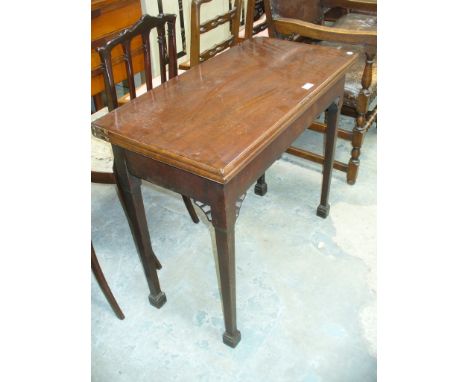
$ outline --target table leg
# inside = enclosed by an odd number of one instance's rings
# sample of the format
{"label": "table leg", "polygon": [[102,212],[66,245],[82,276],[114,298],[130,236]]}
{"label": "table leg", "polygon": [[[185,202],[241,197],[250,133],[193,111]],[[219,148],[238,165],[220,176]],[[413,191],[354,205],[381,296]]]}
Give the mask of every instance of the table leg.
{"label": "table leg", "polygon": [[335,147],[336,146],[338,107],[338,100],[335,100],[329,107],[326,112],[326,117],[327,125],[325,141],[325,152],[323,168],[323,175],[321,197],[320,204],[317,209],[317,215],[325,219],[329,215],[330,206],[328,202],[329,198],[329,193],[331,181],[331,175],[333,167]]}
{"label": "table leg", "polygon": [[265,180],[265,174],[263,174],[257,181],[257,182],[254,189],[255,194],[260,196],[264,196],[267,192],[267,184]]}
{"label": "table leg", "polygon": [[235,207],[235,203],[226,203],[225,199],[212,206],[212,221],[215,231],[221,289],[222,300],[225,328],[226,329],[223,335],[223,342],[230,347],[236,347],[241,338],[241,332],[237,329],[236,318],[236,293],[235,270],[235,222],[236,218]]}
{"label": "table leg", "polygon": [[114,158],[114,170],[116,182],[124,209],[126,213],[133,236],[144,270],[147,281],[150,291],[149,300],[152,305],[158,308],[162,307],[167,300],[165,294],[161,291],[156,269],[160,269],[161,265],[153,252],[146,218],[141,190],[141,180],[129,173],[126,164],[124,151],[117,146],[113,146]]}

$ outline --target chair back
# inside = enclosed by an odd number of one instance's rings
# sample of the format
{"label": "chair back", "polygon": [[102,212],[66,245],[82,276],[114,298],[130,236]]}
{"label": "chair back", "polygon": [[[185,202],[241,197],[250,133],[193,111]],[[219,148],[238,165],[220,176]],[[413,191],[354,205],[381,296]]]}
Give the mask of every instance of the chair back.
{"label": "chair back", "polygon": [[[200,19],[200,9],[202,4],[209,3],[213,0],[192,0],[191,7],[191,36],[190,59],[190,68],[209,59],[219,53],[235,45],[238,41],[239,30],[242,2],[242,0],[234,0],[234,3],[229,2],[231,9],[226,13],[218,16],[202,23]],[[229,22],[231,26],[230,31],[230,36],[222,42],[216,44],[203,52],[200,52],[200,41],[201,35],[226,23]]]}
{"label": "chair back", "polygon": [[265,10],[268,18],[270,14],[273,20],[279,17],[297,19],[317,24],[322,24],[324,16],[323,0],[264,0]]}
{"label": "chair back", "polygon": [[265,9],[264,0],[247,0],[247,12],[245,26],[245,37],[250,38],[268,28],[267,20],[266,20],[256,25],[253,24],[262,18],[261,17],[265,14]]}
{"label": "chair back", "polygon": [[[135,24],[119,33],[116,37],[109,40],[103,45],[96,48],[101,60],[109,112],[118,107],[116,88],[113,72],[113,63],[121,60],[125,61],[127,78],[130,96],[131,99],[136,98],[136,93],[134,77],[136,73],[134,71],[132,61],[132,52],[130,48],[133,39],[141,39],[143,48],[145,80],[147,91],[153,89],[152,79],[150,37],[150,33],[155,27],[157,30],[157,39],[159,56],[161,83],[167,82],[166,66],[168,66],[169,78],[177,77],[177,57],[175,27],[176,15],[170,14],[161,14],[157,16],[143,15]],[[117,47],[121,47],[123,53],[120,57],[112,56],[112,50]],[[166,35],[166,25],[167,27],[167,38]]]}

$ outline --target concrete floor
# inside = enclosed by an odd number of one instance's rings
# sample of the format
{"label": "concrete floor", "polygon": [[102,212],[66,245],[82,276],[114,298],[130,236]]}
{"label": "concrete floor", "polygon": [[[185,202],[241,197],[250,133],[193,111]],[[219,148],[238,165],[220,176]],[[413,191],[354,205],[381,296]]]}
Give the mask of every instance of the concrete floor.
{"label": "concrete floor", "polygon": [[[144,182],[143,193],[153,247],[164,268],[159,273],[162,288],[167,296],[167,303],[160,311],[148,303],[148,289],[127,222],[113,186],[92,184],[92,237],[98,258],[109,283],[126,317],[122,322],[116,318],[92,276],[92,381],[244,381],[364,382],[376,380],[376,127],[366,135],[358,180],[355,186],[347,186],[344,173],[335,171],[332,182],[330,215],[325,221],[314,214],[320,198],[321,166],[284,154],[267,172],[268,192],[262,199],[249,190],[236,225],[236,241],[238,326],[243,338],[235,350],[222,344],[223,322],[213,248],[214,233],[202,212],[197,208],[201,221],[198,225],[192,224],[180,196]],[[307,131],[298,141],[298,145],[321,147],[320,136]],[[349,158],[350,142],[338,141],[337,158],[345,161]],[[341,117],[341,126],[352,127],[352,119]]]}

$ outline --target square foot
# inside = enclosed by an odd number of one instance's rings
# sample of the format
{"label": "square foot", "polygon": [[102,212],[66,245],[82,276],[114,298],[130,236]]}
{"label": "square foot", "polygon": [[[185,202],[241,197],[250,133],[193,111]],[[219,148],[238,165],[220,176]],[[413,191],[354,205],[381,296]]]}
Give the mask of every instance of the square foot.
{"label": "square foot", "polygon": [[260,196],[264,196],[267,192],[267,183],[258,183],[255,185],[254,192],[255,194]]}
{"label": "square foot", "polygon": [[226,331],[223,335],[223,343],[233,348],[235,348],[240,341],[241,339],[241,334],[239,330],[235,330],[237,331],[233,334],[228,334]]}
{"label": "square foot", "polygon": [[317,209],[317,216],[324,218],[327,218],[329,214],[330,209],[330,205],[328,203],[326,206],[322,205],[319,205]]}
{"label": "square foot", "polygon": [[151,294],[149,296],[149,300],[150,304],[154,306],[159,309],[160,308],[168,301],[164,292],[161,292],[155,296]]}

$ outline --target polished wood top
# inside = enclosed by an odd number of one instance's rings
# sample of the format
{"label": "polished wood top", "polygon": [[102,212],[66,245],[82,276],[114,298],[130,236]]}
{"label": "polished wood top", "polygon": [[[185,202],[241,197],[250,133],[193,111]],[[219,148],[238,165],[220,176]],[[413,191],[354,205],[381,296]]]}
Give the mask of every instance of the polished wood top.
{"label": "polished wood top", "polygon": [[343,76],[356,57],[338,49],[265,38],[256,38],[247,41],[171,80],[93,122],[92,127],[95,134],[104,138],[116,145],[223,184],[231,179],[266,147],[332,85]]}

